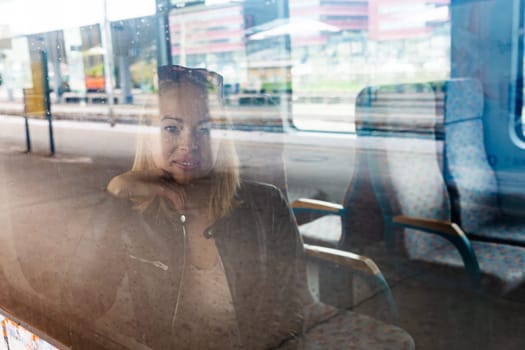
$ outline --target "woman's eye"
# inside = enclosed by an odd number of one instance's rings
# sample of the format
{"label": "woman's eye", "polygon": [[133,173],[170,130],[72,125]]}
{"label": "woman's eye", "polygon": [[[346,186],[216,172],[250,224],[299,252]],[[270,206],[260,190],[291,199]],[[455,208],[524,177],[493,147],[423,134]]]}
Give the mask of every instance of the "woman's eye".
{"label": "woman's eye", "polygon": [[176,133],[180,132],[180,128],[179,127],[174,125],[169,125],[171,126],[166,126],[165,125],[164,130],[170,133]]}
{"label": "woman's eye", "polygon": [[200,134],[209,134],[210,132],[210,128],[207,124],[206,126],[201,126],[197,128],[197,132]]}

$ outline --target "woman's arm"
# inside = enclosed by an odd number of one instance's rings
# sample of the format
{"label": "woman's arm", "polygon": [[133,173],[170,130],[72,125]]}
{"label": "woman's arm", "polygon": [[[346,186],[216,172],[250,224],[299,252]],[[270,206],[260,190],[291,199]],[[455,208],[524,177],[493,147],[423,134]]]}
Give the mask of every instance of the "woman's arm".
{"label": "woman's arm", "polygon": [[145,198],[159,197],[168,200],[177,210],[181,211],[184,209],[185,197],[185,193],[183,187],[174,182],[169,174],[162,169],[151,169],[149,170],[129,171],[112,178],[107,187],[108,192],[117,198],[131,200]]}

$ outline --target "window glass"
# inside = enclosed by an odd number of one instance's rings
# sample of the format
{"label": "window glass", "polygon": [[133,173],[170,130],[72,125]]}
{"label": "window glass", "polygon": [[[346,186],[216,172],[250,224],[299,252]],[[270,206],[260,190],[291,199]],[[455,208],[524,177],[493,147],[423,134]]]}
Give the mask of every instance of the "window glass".
{"label": "window glass", "polygon": [[354,132],[354,110],[356,94],[365,86],[380,83],[416,82],[445,79],[449,76],[450,31],[448,2],[330,1],[302,1],[290,0],[279,13],[271,14],[267,5],[266,15],[248,2],[233,2],[200,9],[189,7],[172,12],[171,37],[175,62],[220,68],[225,73],[230,102],[245,105],[257,103],[262,111],[264,105],[285,99],[289,102],[289,122],[299,129]]}
{"label": "window glass", "polygon": [[3,67],[2,72],[2,98],[8,100],[16,97],[20,97],[23,88],[30,86],[31,76],[29,61],[29,52],[27,38],[18,38],[14,39],[4,39],[3,44],[0,63]]}
{"label": "window glass", "polygon": [[362,88],[369,85],[446,79],[450,75],[449,61],[450,39],[448,2],[367,1],[360,2],[348,1],[334,2],[326,1],[312,2],[307,5],[301,1],[290,1],[290,16],[298,28],[290,33],[293,66],[292,73],[294,91],[293,120],[298,128],[321,130],[353,131],[355,98]]}
{"label": "window glass", "polygon": [[[0,349],[317,349],[525,349],[525,205],[525,156],[522,137],[523,0],[45,0],[0,0],[0,330]],[[518,133],[509,133],[509,119]]]}

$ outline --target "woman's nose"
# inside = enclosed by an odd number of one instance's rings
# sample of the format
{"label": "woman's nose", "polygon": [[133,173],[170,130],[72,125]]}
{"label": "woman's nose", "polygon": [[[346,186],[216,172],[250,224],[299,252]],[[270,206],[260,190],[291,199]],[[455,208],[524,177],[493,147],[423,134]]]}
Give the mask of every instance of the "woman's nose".
{"label": "woman's nose", "polygon": [[178,146],[181,151],[188,152],[193,151],[198,149],[198,144],[196,141],[195,135],[190,131],[181,134],[181,137],[180,137]]}

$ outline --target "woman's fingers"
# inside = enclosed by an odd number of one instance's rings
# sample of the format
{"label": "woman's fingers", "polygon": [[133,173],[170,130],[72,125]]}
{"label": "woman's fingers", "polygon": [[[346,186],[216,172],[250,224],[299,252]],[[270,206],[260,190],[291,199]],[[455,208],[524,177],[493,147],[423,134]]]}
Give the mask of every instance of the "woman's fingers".
{"label": "woman's fingers", "polygon": [[183,212],[185,208],[186,197],[184,187],[174,182],[170,173],[160,168],[152,169],[138,171],[130,171],[124,174],[118,176],[112,179],[108,187],[108,191],[118,197],[130,199],[143,197],[143,198],[159,196],[169,201],[177,211]]}

